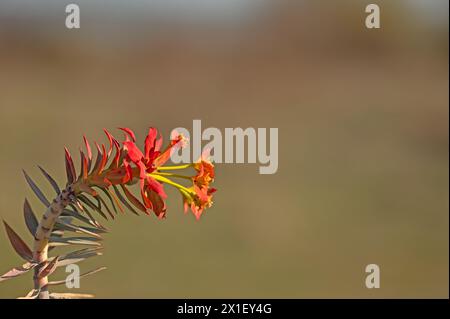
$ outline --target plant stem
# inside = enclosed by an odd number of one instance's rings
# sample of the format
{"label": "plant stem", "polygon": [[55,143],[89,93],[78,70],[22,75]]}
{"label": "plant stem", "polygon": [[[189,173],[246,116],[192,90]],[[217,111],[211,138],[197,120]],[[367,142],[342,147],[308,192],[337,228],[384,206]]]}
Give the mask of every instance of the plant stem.
{"label": "plant stem", "polygon": [[63,189],[48,207],[41,219],[39,223],[34,237],[33,254],[33,261],[40,264],[34,268],[34,289],[39,291],[38,299],[49,299],[48,285],[48,276],[39,276],[40,271],[47,265],[49,243],[50,235],[53,229],[56,220],[62,212],[65,207],[71,202],[71,198],[75,195],[72,184]]}

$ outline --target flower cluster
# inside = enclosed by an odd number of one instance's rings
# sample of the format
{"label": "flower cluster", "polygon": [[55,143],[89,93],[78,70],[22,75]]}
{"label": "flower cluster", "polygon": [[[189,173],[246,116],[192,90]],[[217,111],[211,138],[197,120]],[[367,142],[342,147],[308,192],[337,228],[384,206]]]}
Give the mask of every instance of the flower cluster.
{"label": "flower cluster", "polygon": [[[148,214],[151,210],[160,218],[164,218],[166,214],[166,205],[165,201],[167,197],[164,186],[169,185],[175,187],[181,194],[184,202],[185,212],[190,209],[198,220],[205,209],[212,205],[212,197],[216,189],[209,186],[215,178],[214,167],[205,153],[196,163],[174,166],[166,165],[173,151],[180,147],[184,147],[188,141],[182,134],[174,134],[167,146],[163,149],[163,138],[155,128],[150,128],[146,137],[143,151],[137,146],[134,132],[128,128],[120,128],[125,134],[125,140],[120,144],[108,131],[104,130],[109,140],[109,150],[103,145],[95,144],[98,153],[97,160],[93,164],[91,148],[89,142],[84,138],[87,152],[87,156],[81,151],[82,171],[79,178],[75,182],[76,189],[87,192],[96,197],[96,193],[93,187],[99,187],[110,191],[110,186],[121,187],[128,201],[138,209]],[[134,196],[127,187],[138,182],[141,200]],[[189,185],[185,186],[175,181],[178,179],[188,181]],[[186,175],[179,173],[188,170],[194,171],[192,175]]]}

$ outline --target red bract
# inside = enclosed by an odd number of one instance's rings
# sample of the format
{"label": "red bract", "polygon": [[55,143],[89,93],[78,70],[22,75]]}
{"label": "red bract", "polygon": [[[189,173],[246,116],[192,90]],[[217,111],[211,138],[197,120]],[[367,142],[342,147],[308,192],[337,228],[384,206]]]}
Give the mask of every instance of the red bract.
{"label": "red bract", "polygon": [[[157,139],[158,131],[154,128],[150,128],[147,136],[145,140],[144,153],[141,152],[141,151],[133,141],[127,140],[123,142],[124,148],[127,151],[125,165],[128,169],[130,162],[134,163],[138,169],[139,173],[140,187],[141,194],[144,206],[149,209],[152,209],[159,218],[165,217],[165,212],[166,212],[164,200],[167,196],[161,183],[157,182],[150,174],[156,170],[158,166],[162,165],[167,159],[160,160],[161,156],[171,152],[169,150],[177,144],[172,142],[164,153],[161,154],[160,150],[162,143],[162,136]],[[126,131],[129,135],[134,137],[134,133],[130,129],[126,129]]]}
{"label": "red bract", "polygon": [[[103,130],[108,138],[109,145],[108,149],[103,145],[95,144],[97,151],[97,158],[93,161],[91,148],[88,140],[84,136],[87,156],[81,151],[81,172],[79,178],[75,181],[75,171],[72,159],[68,151],[66,151],[66,163],[68,179],[73,182],[77,189],[88,192],[93,196],[98,196],[93,187],[101,188],[109,193],[112,198],[118,203],[127,198],[126,206],[130,204],[147,215],[151,209],[160,219],[166,216],[166,205],[165,200],[167,196],[164,188],[164,184],[176,187],[182,195],[186,206],[190,208],[198,219],[206,207],[210,207],[212,203],[212,194],[216,191],[208,185],[214,181],[214,165],[210,162],[205,154],[195,163],[178,166],[164,166],[170,158],[173,151],[177,148],[186,145],[186,140],[181,134],[174,134],[166,148],[162,150],[163,140],[156,128],[150,128],[145,139],[143,152],[137,145],[135,133],[130,128],[119,128],[126,133],[124,141],[120,144],[107,130]],[[138,182],[141,200],[138,200],[127,187]],[[192,166],[197,173],[193,176],[186,176],[172,171],[189,169]],[[175,177],[192,181],[191,186],[184,186],[174,181]],[[115,186],[120,186],[124,193],[123,197]],[[114,193],[110,190],[114,187]]]}

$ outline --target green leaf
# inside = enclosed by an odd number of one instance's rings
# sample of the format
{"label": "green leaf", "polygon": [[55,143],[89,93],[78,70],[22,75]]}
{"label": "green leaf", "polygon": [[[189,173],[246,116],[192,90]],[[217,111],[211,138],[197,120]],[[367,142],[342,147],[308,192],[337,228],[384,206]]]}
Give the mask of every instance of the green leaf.
{"label": "green leaf", "polygon": [[13,247],[18,254],[20,256],[24,259],[31,262],[33,258],[32,256],[32,252],[28,246],[25,243],[9,225],[4,221],[3,221],[8,237]]}
{"label": "green leaf", "polygon": [[23,169],[23,173],[29,185],[32,189],[33,191],[36,195],[46,207],[50,206],[50,202],[48,200],[42,192],[24,170]]}

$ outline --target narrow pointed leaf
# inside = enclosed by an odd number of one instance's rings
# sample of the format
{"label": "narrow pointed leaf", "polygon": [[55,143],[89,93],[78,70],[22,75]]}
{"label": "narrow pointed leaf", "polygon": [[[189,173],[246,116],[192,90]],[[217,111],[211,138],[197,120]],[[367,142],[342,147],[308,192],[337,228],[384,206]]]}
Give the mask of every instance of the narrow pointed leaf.
{"label": "narrow pointed leaf", "polygon": [[35,263],[25,263],[24,265],[16,267],[10,270],[4,274],[0,277],[0,282],[13,278],[17,277],[26,273],[32,269],[38,264]]}
{"label": "narrow pointed leaf", "polygon": [[64,238],[54,237],[50,237],[49,244],[49,246],[57,247],[57,246],[78,245],[98,246],[102,246],[99,242],[100,238],[79,237],[72,237]]}
{"label": "narrow pointed leaf", "polygon": [[115,185],[114,188],[115,193],[121,202],[133,213],[137,215],[139,215],[139,214],[128,202],[122,195],[119,190]]}
{"label": "narrow pointed leaf", "polygon": [[95,224],[93,225],[99,226],[97,227],[101,227],[101,226],[97,221],[92,215],[87,208],[83,208],[83,212],[87,215],[89,220]]}
{"label": "narrow pointed leaf", "polygon": [[101,162],[99,168],[98,166],[98,171],[97,173],[98,175],[101,174],[108,160],[108,155],[105,148],[104,144],[102,144],[102,154],[103,154]]}
{"label": "narrow pointed leaf", "polygon": [[101,164],[103,156],[103,154],[99,145],[95,141],[95,145],[97,150],[97,155],[96,160],[92,169],[91,175],[93,173],[99,172],[98,171],[98,170]]}
{"label": "narrow pointed leaf", "polygon": [[103,129],[105,133],[107,136],[109,143],[108,156],[109,157],[112,151],[114,137],[105,129]]}
{"label": "narrow pointed leaf", "polygon": [[50,299],[79,299],[94,298],[94,295],[90,294],[72,293],[58,293],[54,292],[49,294]]}
{"label": "narrow pointed leaf", "polygon": [[[62,223],[59,221],[55,224],[55,228],[59,230],[62,230],[69,231],[77,233],[84,234],[94,237],[101,238],[101,237],[98,233],[94,232],[91,231],[83,227],[71,224],[68,224]],[[92,228],[91,229],[95,231],[97,229]]]}
{"label": "narrow pointed leaf", "polygon": [[135,141],[136,143],[136,138],[134,133],[131,129],[127,128],[118,128],[123,131],[130,136],[134,143]]}
{"label": "narrow pointed leaf", "polygon": [[115,150],[115,154],[113,158],[113,159],[110,164],[109,169],[114,168],[120,167],[119,166],[119,162],[121,154],[120,147],[120,143],[116,140],[114,139],[113,141]]}
{"label": "narrow pointed leaf", "polygon": [[50,275],[56,270],[58,259],[59,261],[59,256],[57,256],[51,260],[46,266],[42,268],[38,275],[39,278],[45,277]]}
{"label": "narrow pointed leaf", "polygon": [[111,211],[109,207],[102,197],[99,195],[95,197],[99,203],[98,205],[100,208],[102,204],[103,205],[112,219],[115,219],[115,217],[113,213]]}
{"label": "narrow pointed leaf", "polygon": [[123,185],[121,185],[121,187],[124,192],[124,193],[127,198],[136,208],[145,213],[147,213],[147,209],[146,208],[131,192]]}
{"label": "narrow pointed leaf", "polygon": [[49,182],[55,191],[57,195],[61,192],[61,191],[58,185],[54,179],[40,166],[38,166],[41,171],[46,178]]}
{"label": "narrow pointed leaf", "polygon": [[90,199],[83,195],[79,195],[76,197],[90,208],[95,211],[99,213],[101,216],[107,220],[108,219],[107,217],[98,206],[93,203]]}
{"label": "narrow pointed leaf", "polygon": [[32,260],[32,252],[28,246],[26,244],[10,226],[4,221],[3,221],[8,237],[13,247],[18,254],[20,256],[24,259],[31,262]]}
{"label": "narrow pointed leaf", "polygon": [[105,188],[101,187],[98,188],[108,197],[108,198],[112,206],[115,213],[117,214],[117,209],[113,199],[110,194]]}
{"label": "narrow pointed leaf", "polygon": [[72,223],[72,217],[68,216],[59,216],[56,223],[55,228],[57,228],[61,226],[73,227],[75,229],[80,229],[80,231],[88,233],[101,234],[103,234],[109,232],[105,229],[94,227],[87,227]]}
{"label": "narrow pointed leaf", "polygon": [[94,222],[82,215],[78,212],[67,209],[64,209],[62,215],[62,217],[66,217],[69,216],[74,218],[80,221],[93,226],[97,226],[96,225]]}
{"label": "narrow pointed leaf", "polygon": [[86,147],[88,163],[87,168],[88,172],[90,170],[92,161],[92,153],[90,145],[86,137],[84,136],[83,135],[84,142]]}
{"label": "narrow pointed leaf", "polygon": [[65,156],[66,172],[67,176],[68,184],[72,184],[75,180],[76,176],[76,173],[73,161],[69,151],[66,147],[65,149]]}
{"label": "narrow pointed leaf", "polygon": [[88,218],[86,219],[90,220],[90,223],[97,226],[98,227],[102,228],[102,227],[98,221],[94,218],[87,208],[84,207],[82,202],[77,198],[75,201],[75,202],[77,206],[82,212],[88,216]]}
{"label": "narrow pointed leaf", "polygon": [[80,148],[80,173],[78,178],[81,179],[81,177],[84,181],[87,177],[87,169],[86,164],[87,166],[87,161],[86,156],[85,156],[83,151]]}
{"label": "narrow pointed leaf", "polygon": [[25,177],[27,182],[32,189],[33,191],[40,200],[46,207],[50,206],[50,202],[48,200],[42,192],[24,170],[23,169],[23,173]]}
{"label": "narrow pointed leaf", "polygon": [[117,193],[117,189],[115,185],[113,185],[113,187],[115,192],[114,194],[110,188],[107,189],[111,196],[114,200],[121,213],[124,213],[124,210],[120,202],[115,193]]}
{"label": "narrow pointed leaf", "polygon": [[22,297],[18,297],[17,299],[37,299],[37,298],[39,294],[40,290],[34,289],[32,289],[26,296]]}
{"label": "narrow pointed leaf", "polygon": [[84,155],[83,162],[82,175],[84,180],[86,180],[88,178],[88,174],[90,167],[89,161]]}
{"label": "narrow pointed leaf", "polygon": [[97,247],[93,248],[86,248],[69,253],[66,255],[61,257],[57,263],[57,267],[62,267],[71,264],[77,263],[89,258],[102,255],[102,252],[99,250],[103,248],[101,247]]}
{"label": "narrow pointed leaf", "polygon": [[[107,269],[106,267],[100,267],[98,268],[93,270],[82,274],[80,274],[79,278],[85,277],[96,273],[101,271]],[[49,286],[59,285],[67,283],[66,282],[66,280],[62,280],[58,281],[53,281],[48,283]]]}
{"label": "narrow pointed leaf", "polygon": [[25,219],[26,225],[31,234],[34,236],[36,232],[38,225],[38,221],[30,206],[29,202],[25,199],[24,204],[23,210]]}
{"label": "narrow pointed leaf", "polygon": [[94,197],[98,195],[98,193],[91,187],[88,184],[84,183],[79,183],[79,187],[80,191],[84,192]]}
{"label": "narrow pointed leaf", "polygon": [[64,234],[64,230],[60,229],[55,229],[51,232],[51,236],[56,237],[62,237]]}

